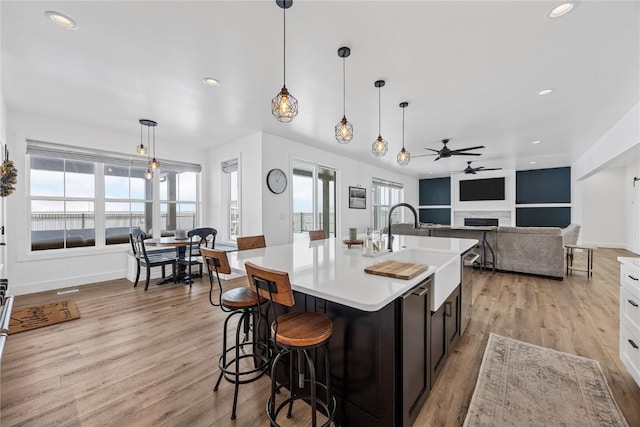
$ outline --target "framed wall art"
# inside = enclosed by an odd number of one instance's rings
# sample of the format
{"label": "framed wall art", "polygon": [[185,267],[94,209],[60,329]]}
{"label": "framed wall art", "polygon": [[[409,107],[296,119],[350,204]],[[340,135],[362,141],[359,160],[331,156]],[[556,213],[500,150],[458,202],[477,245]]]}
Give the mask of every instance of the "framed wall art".
{"label": "framed wall art", "polygon": [[359,187],[355,187],[349,186],[349,208],[358,209],[366,209],[366,189]]}

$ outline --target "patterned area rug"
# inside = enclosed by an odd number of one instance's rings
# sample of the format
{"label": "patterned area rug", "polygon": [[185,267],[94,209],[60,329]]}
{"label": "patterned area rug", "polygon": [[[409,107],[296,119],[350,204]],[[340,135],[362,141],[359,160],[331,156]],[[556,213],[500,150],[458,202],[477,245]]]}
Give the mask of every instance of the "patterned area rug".
{"label": "patterned area rug", "polygon": [[464,423],[465,427],[480,426],[629,426],[614,399],[601,369],[597,361],[491,334],[484,355],[474,393]]}
{"label": "patterned area rug", "polygon": [[13,334],[51,325],[71,320],[78,319],[80,315],[74,301],[60,301],[62,302],[51,303],[40,305],[16,308],[12,311],[9,328],[9,334]]}

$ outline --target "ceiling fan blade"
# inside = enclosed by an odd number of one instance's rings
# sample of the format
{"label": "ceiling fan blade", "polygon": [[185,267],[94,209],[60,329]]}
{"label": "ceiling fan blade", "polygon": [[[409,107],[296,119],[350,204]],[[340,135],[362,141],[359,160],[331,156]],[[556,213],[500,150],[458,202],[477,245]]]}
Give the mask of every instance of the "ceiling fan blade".
{"label": "ceiling fan blade", "polygon": [[476,174],[476,170],[474,169],[467,169],[469,170],[465,170],[464,173],[467,174]]}
{"label": "ceiling fan blade", "polygon": [[479,156],[483,154],[479,153],[475,153],[457,152],[452,152],[449,154],[454,155],[458,155],[475,156]]}
{"label": "ceiling fan blade", "polygon": [[473,147],[467,147],[467,148],[451,150],[452,153],[468,151],[477,149],[486,148],[483,146],[475,146]]}
{"label": "ceiling fan blade", "polygon": [[435,152],[435,153],[439,153],[439,150],[437,150],[429,148],[424,148],[425,150],[429,150]]}
{"label": "ceiling fan blade", "polygon": [[481,170],[483,171],[487,171],[498,170],[502,170],[502,168],[485,168]]}
{"label": "ceiling fan blade", "polygon": [[440,159],[442,157],[439,156],[435,158],[434,161],[436,161]]}
{"label": "ceiling fan blade", "polygon": [[412,160],[414,158],[421,157],[434,156],[438,154],[423,154],[421,155],[411,155]]}

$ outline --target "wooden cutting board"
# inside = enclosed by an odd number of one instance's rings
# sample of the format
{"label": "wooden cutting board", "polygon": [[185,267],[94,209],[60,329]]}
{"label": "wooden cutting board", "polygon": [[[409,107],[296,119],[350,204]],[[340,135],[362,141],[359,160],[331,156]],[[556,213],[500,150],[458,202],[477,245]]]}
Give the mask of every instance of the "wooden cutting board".
{"label": "wooden cutting board", "polygon": [[401,279],[408,280],[427,270],[428,266],[429,265],[423,264],[402,262],[393,260],[388,260],[375,264],[365,268],[366,273]]}

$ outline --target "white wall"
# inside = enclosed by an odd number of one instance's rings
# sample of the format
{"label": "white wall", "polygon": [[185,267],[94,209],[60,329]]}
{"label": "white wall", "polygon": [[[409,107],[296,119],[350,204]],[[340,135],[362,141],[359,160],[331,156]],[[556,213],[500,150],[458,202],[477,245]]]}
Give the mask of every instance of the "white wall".
{"label": "white wall", "polygon": [[640,255],[640,180],[634,183],[634,178],[640,178],[640,158],[636,158],[634,162],[626,166],[625,171],[624,185],[626,205],[625,209],[629,212],[627,216],[627,221],[625,229],[627,230],[627,249]]}
{"label": "white wall", "polygon": [[[371,182],[374,177],[404,184],[404,201],[418,208],[418,180],[413,177],[392,172],[380,167],[346,158],[311,146],[270,134],[262,133],[262,171],[261,182],[262,194],[263,230],[268,245],[288,243],[291,238],[291,215],[292,207],[291,183],[292,163],[294,159],[303,160],[331,167],[338,171],[336,196],[337,200],[336,205],[337,220],[336,229],[339,237],[345,236],[349,227],[357,227],[361,234],[366,228],[371,226]],[[282,169],[286,173],[289,183],[284,193],[277,195],[270,192],[266,186],[266,174],[273,168]],[[348,187],[359,185],[367,190],[367,209],[348,209]]]}
{"label": "white wall", "polygon": [[625,186],[626,170],[623,166],[614,168],[609,168],[587,178],[582,182],[583,200],[582,228],[580,240],[582,244],[609,247],[625,248],[629,246],[629,233],[627,233],[627,224],[629,224],[628,192]]}
{"label": "white wall", "polygon": [[[115,247],[69,249],[55,253],[29,253],[29,240],[25,184],[26,158],[25,152],[27,139],[61,143],[82,147],[91,147],[115,152],[134,153],[139,131],[138,118],[132,118],[131,128],[120,132],[111,132],[69,122],[63,122],[41,117],[10,112],[7,117],[7,142],[19,173],[15,194],[6,198],[7,256],[8,276],[13,294],[21,294],[84,284],[126,277],[128,245],[119,245]],[[197,163],[202,163],[206,156],[206,151],[182,147],[177,142],[162,140],[162,124],[160,123],[156,132],[156,144],[159,160],[168,159]],[[208,194],[206,164],[202,179],[203,184],[202,194]],[[202,218],[208,218],[206,207],[201,206]]]}
{"label": "white wall", "polygon": [[258,132],[248,136],[214,148],[209,151],[209,160],[208,164],[210,184],[209,200],[210,222],[211,226],[217,229],[220,241],[227,241],[228,229],[227,219],[224,215],[227,206],[223,206],[225,190],[222,186],[222,174],[221,165],[223,161],[230,160],[235,158],[239,159],[240,194],[242,195],[240,203],[241,215],[240,234],[245,236],[262,234],[262,186],[260,185],[262,168],[262,134]]}
{"label": "white wall", "polygon": [[640,144],[640,104],[637,104],[626,114],[590,148],[572,164],[572,223],[583,224],[583,203],[584,191],[582,187],[582,181],[588,177],[607,167],[609,163],[624,153],[630,151]]}

